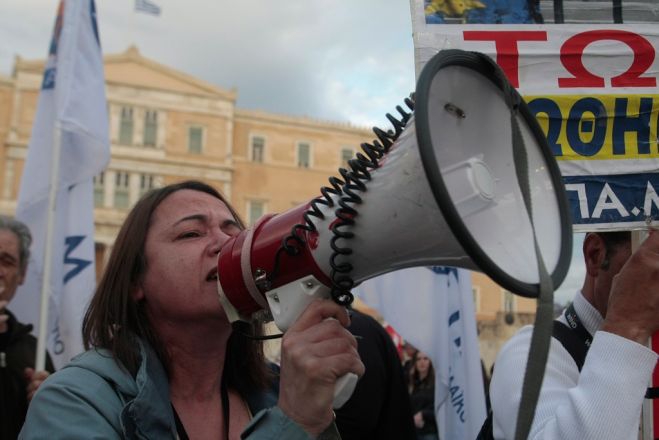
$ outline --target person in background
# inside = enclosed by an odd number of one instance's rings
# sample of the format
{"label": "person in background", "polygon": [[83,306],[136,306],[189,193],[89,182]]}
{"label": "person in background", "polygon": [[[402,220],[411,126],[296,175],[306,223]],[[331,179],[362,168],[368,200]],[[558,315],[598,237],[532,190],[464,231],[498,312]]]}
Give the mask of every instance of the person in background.
{"label": "person in background", "polygon": [[415,431],[409,397],[403,376],[401,361],[396,348],[390,336],[382,325],[372,317],[353,308],[351,312],[351,323],[348,329],[357,338],[359,355],[365,367],[365,374],[358,382],[351,398],[340,408],[335,410],[337,426],[342,440],[375,440],[398,439],[414,439]]}
{"label": "person in background", "polygon": [[410,388],[410,398],[412,407],[412,411],[418,440],[438,440],[438,431],[435,416],[434,402],[435,392],[435,374],[431,359],[423,351],[418,351],[414,354]]}
{"label": "person in background", "polygon": [[412,375],[414,371],[414,359],[415,355],[418,350],[413,345],[406,341],[405,341],[403,345],[403,358],[402,362],[403,368],[403,373],[406,387],[409,390],[412,380]]}
{"label": "person in background", "polygon": [[233,328],[219,302],[217,258],[221,247],[244,228],[234,208],[213,188],[199,181],[186,181],[150,191],[132,209],[119,232],[106,268],[83,321],[83,338],[88,350],[44,382],[32,400],[20,438],[182,439],[275,439],[298,440],[338,438],[332,408],[336,379],[350,372],[362,376],[365,368],[358,357],[356,339],[345,329],[350,320],[346,309],[329,300],[317,300],[310,304],[283,336],[278,391],[263,355],[262,342],[251,337],[262,335],[262,324],[252,323]]}
{"label": "person in background", "polygon": [[[585,355],[582,366],[556,338],[552,338],[545,373],[529,438],[546,439],[601,439],[634,440],[638,439],[640,415],[646,389],[657,362],[657,354],[646,346],[649,337],[659,329],[659,233],[651,231],[650,235],[632,255],[630,232],[607,232],[586,234],[583,245],[583,255],[586,271],[582,288],[558,320],[573,332]],[[497,356],[490,387],[490,396],[493,415],[493,434],[495,439],[514,439],[525,365],[527,361],[533,326],[525,326],[506,343]]]}
{"label": "person in background", "polygon": [[21,222],[8,216],[0,216],[0,439],[16,439],[23,424],[29,401],[41,383],[54,369],[49,356],[46,357],[46,371],[35,372],[36,340],[30,333],[33,327],[19,322],[7,307],[15,295],[17,288],[24,283],[29,258],[32,239],[29,229]]}

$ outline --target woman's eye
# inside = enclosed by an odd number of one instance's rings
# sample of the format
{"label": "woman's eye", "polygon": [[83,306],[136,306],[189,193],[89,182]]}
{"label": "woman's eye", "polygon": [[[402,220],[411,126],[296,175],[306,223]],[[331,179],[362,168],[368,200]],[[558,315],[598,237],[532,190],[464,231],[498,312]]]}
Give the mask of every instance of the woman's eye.
{"label": "woman's eye", "polygon": [[201,234],[197,231],[187,231],[181,234],[180,234],[178,238],[183,239],[188,238],[192,238],[201,236]]}

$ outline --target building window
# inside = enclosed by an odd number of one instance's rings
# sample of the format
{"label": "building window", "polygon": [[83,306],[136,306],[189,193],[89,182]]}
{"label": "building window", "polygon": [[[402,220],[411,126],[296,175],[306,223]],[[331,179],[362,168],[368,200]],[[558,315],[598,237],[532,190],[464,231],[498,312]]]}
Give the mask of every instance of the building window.
{"label": "building window", "polygon": [[265,139],[259,136],[254,136],[251,140],[251,161],[259,163],[263,163],[264,159]]}
{"label": "building window", "polygon": [[133,131],[134,127],[133,116],[133,107],[122,107],[121,112],[120,124],[119,139],[119,143],[122,145],[132,145],[133,141]]}
{"label": "building window", "polygon": [[351,148],[342,148],[341,153],[341,167],[348,168],[348,161],[352,159],[354,155],[354,150]]}
{"label": "building window", "polygon": [[103,171],[101,173],[93,177],[94,199],[94,206],[98,207],[102,207],[104,204],[104,183],[105,175]]}
{"label": "building window", "polygon": [[139,195],[140,197],[155,187],[155,178],[153,175],[147,174],[141,174],[140,177],[140,188]]}
{"label": "building window", "polygon": [[144,146],[152,147],[156,147],[157,129],[157,110],[147,110],[145,113],[144,123],[143,142]]}
{"label": "building window", "polygon": [[265,203],[261,201],[255,201],[253,200],[248,202],[248,221],[249,225],[253,225],[260,217],[262,217],[265,212]]}
{"label": "building window", "polygon": [[188,128],[188,152],[196,154],[201,154],[203,149],[203,143],[204,131],[203,127],[197,126],[192,126]]}
{"label": "building window", "polygon": [[309,168],[311,160],[311,147],[309,143],[303,142],[299,142],[297,145],[297,166],[301,168]]}
{"label": "building window", "polygon": [[115,187],[114,202],[114,206],[121,209],[128,208],[129,204],[129,174],[126,172],[117,172],[115,175]]}

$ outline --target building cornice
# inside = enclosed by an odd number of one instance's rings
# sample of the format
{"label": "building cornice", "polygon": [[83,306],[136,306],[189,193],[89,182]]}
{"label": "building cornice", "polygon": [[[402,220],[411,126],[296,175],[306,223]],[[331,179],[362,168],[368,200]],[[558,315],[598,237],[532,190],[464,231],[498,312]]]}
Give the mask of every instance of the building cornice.
{"label": "building cornice", "polygon": [[320,120],[307,117],[293,116],[270,113],[260,110],[249,110],[236,108],[234,112],[235,120],[243,122],[247,122],[252,121],[262,123],[268,123],[276,125],[285,125],[317,130],[338,130],[353,135],[373,136],[372,131],[366,127],[358,127],[346,122],[347,123]]}

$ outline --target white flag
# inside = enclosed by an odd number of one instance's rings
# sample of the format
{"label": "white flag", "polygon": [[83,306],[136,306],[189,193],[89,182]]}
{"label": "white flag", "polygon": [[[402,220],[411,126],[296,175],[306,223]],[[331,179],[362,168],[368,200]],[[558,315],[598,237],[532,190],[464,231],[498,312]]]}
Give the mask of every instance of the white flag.
{"label": "white flag", "polygon": [[49,286],[48,348],[56,368],[63,366],[73,356],[82,351],[81,324],[84,312],[95,287],[95,259],[92,178],[106,167],[110,157],[107,107],[103,63],[97,26],[94,0],[61,0],[59,7],[33,126],[19,192],[16,217],[28,225],[33,235],[32,253],[25,282],[15,297],[11,307],[21,321],[38,325],[40,297],[43,274],[51,169],[51,164],[57,163],[53,153],[55,143],[60,142],[60,153],[56,202],[52,239],[52,268]]}
{"label": "white flag", "polygon": [[353,291],[367,304],[377,309],[388,322],[409,342],[427,354],[432,360],[436,375],[435,386],[435,409],[440,439],[475,439],[486,417],[486,408],[482,373],[470,276],[469,272],[461,269],[438,267],[431,268],[415,267],[378,276],[363,283]]}

